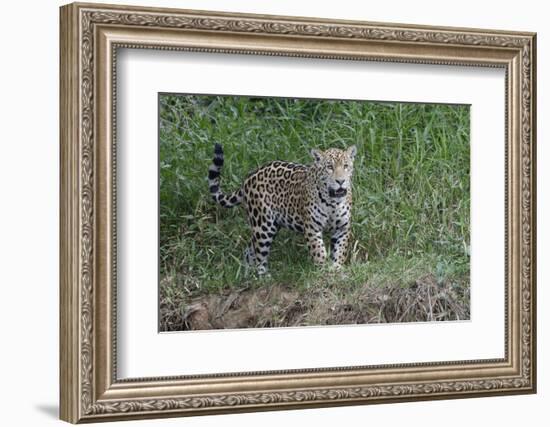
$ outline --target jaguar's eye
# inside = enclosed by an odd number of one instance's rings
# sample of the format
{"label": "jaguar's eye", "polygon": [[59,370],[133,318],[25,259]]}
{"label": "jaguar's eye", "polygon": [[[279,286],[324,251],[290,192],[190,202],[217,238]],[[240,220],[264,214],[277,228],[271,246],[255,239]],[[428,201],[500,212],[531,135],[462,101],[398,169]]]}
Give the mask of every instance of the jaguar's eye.
{"label": "jaguar's eye", "polygon": [[347,170],[349,169],[349,165],[348,164],[344,164],[344,170],[348,171]]}
{"label": "jaguar's eye", "polygon": [[327,169],[329,172],[333,172],[334,168],[332,165],[327,165]]}

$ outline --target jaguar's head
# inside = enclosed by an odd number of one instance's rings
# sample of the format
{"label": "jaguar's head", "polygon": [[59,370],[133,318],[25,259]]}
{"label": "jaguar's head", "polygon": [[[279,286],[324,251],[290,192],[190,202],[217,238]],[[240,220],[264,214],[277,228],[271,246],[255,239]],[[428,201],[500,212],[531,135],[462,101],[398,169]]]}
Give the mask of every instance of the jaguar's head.
{"label": "jaguar's head", "polygon": [[317,171],[320,185],[326,188],[330,197],[338,199],[345,197],[350,189],[353,170],[354,159],[357,151],[355,146],[351,146],[345,150],[334,148],[323,151],[316,149],[311,149],[311,154],[314,160],[314,166]]}

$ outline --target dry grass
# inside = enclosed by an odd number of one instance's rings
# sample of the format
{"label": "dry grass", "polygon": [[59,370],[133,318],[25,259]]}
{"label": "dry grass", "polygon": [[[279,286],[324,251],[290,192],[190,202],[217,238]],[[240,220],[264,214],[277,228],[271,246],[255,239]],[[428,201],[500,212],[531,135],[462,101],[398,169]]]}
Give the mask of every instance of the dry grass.
{"label": "dry grass", "polygon": [[[438,281],[433,275],[427,275],[406,285],[402,285],[389,283],[383,286],[368,283],[349,292],[342,293],[330,288],[320,286],[302,289],[281,285],[272,285],[255,288],[229,288],[224,291],[187,300],[181,295],[182,300],[176,297],[167,298],[161,294],[161,331],[168,331],[279,327],[376,323],[459,320],[469,319],[469,287],[450,281]],[[161,292],[169,287],[161,286]]]}

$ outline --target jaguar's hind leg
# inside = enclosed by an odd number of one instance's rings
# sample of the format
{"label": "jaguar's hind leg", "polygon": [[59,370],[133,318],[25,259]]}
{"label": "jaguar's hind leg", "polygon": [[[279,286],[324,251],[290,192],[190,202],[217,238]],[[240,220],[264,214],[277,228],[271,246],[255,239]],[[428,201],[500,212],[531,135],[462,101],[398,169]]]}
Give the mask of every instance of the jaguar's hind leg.
{"label": "jaguar's hind leg", "polygon": [[270,254],[272,243],[278,229],[274,221],[270,216],[266,215],[264,211],[254,219],[252,227],[252,238],[250,244],[245,252],[245,255],[250,265],[255,265],[259,275],[267,274],[268,270],[268,259]]}
{"label": "jaguar's hind leg", "polygon": [[254,251],[253,256],[256,266],[258,274],[261,275],[267,274],[268,270],[268,260],[275,232],[270,230],[266,231],[260,226],[253,228],[254,237],[253,240],[253,247]]}
{"label": "jaguar's hind leg", "polygon": [[255,253],[253,241],[246,248],[244,252],[244,261],[247,267],[251,267],[255,266],[255,256],[254,251]]}

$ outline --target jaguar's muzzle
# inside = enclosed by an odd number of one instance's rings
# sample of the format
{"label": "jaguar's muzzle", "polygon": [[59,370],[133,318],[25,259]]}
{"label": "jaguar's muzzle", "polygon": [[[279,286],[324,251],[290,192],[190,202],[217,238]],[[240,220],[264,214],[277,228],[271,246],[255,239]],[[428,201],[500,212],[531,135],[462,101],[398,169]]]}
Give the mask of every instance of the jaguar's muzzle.
{"label": "jaguar's muzzle", "polygon": [[341,187],[337,189],[329,188],[329,196],[332,198],[339,198],[344,197],[347,193],[347,189]]}

